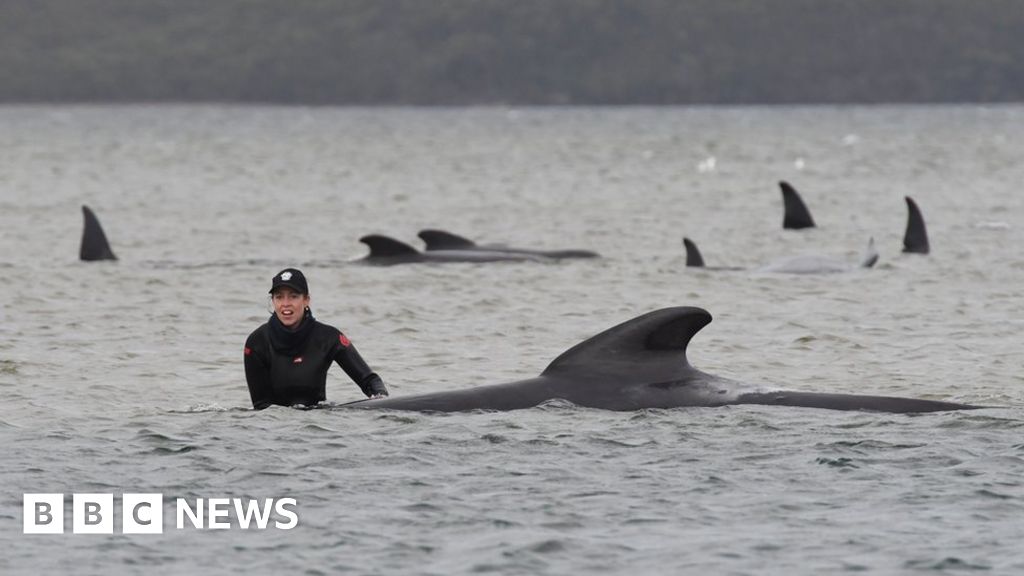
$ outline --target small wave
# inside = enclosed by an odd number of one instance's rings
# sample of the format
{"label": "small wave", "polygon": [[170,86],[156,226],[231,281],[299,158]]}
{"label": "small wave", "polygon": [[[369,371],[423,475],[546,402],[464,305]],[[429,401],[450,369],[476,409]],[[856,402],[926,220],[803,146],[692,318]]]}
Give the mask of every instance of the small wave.
{"label": "small wave", "polygon": [[184,270],[188,271],[210,269],[229,270],[237,268],[279,268],[290,264],[282,260],[260,259],[238,259],[236,260],[196,261],[154,260],[141,262],[142,265],[158,270]]}
{"label": "small wave", "polygon": [[845,457],[831,458],[820,457],[816,459],[816,463],[835,468],[850,468],[855,469],[860,467],[854,463],[853,459]]}
{"label": "small wave", "polygon": [[8,428],[17,429],[21,428],[20,426],[13,424],[3,420],[0,420],[0,428]]}
{"label": "small wave", "polygon": [[541,528],[558,531],[567,531],[580,529],[586,527],[582,522],[574,520],[559,520],[561,521],[547,522],[543,522],[539,524]]}
{"label": "small wave", "polygon": [[596,490],[592,491],[571,494],[567,495],[566,499],[582,499],[600,497],[608,496],[612,497],[619,496],[621,493],[617,491],[603,490]]}
{"label": "small wave", "polygon": [[535,409],[543,411],[567,411],[580,409],[581,408],[569,400],[558,398],[547,400],[535,407]]}
{"label": "small wave", "polygon": [[525,441],[525,445],[530,446],[540,446],[553,447],[562,445],[557,441],[552,439],[546,438],[535,438]]}
{"label": "small wave", "polygon": [[1003,494],[987,489],[983,489],[976,491],[976,494],[985,498],[988,498],[1000,500],[1011,500],[1015,499],[1015,496],[1007,494]]}
{"label": "small wave", "polygon": [[404,506],[403,509],[410,512],[444,512],[445,510],[438,506],[428,503],[421,502]]}
{"label": "small wave", "polygon": [[[941,428],[950,429],[971,429],[1015,430],[1024,427],[1024,420],[1019,416],[1019,412],[1015,412],[1015,416],[1007,417],[991,414],[983,414],[976,412],[958,412],[955,417],[944,420],[937,425]],[[986,412],[993,412],[993,410],[986,410]]]}
{"label": "small wave", "polygon": [[176,415],[214,413],[234,413],[257,412],[250,407],[245,406],[233,407],[224,407],[217,404],[201,404],[192,405],[181,409],[171,409],[160,412],[166,414]]}
{"label": "small wave", "polygon": [[1001,231],[1012,229],[1009,223],[1001,221],[982,221],[977,223],[973,226],[977,229]]}
{"label": "small wave", "polygon": [[914,449],[926,447],[927,443],[909,443],[899,444],[882,441],[881,440],[867,439],[868,440],[847,441],[847,440],[831,443],[830,446],[846,448],[855,448],[878,449],[888,450]]}
{"label": "small wave", "polygon": [[544,554],[560,552],[566,550],[567,546],[560,540],[550,539],[551,540],[546,540],[533,544],[528,547],[529,551],[540,554]]}
{"label": "small wave", "polygon": [[627,519],[622,523],[625,525],[635,525],[658,524],[665,524],[669,522],[667,519],[661,518],[652,518],[639,517],[635,518],[631,518]]}
{"label": "small wave", "polygon": [[417,416],[411,416],[403,413],[393,412],[385,412],[377,416],[376,419],[380,421],[392,422],[400,424],[416,424],[422,419]]}
{"label": "small wave", "polygon": [[187,453],[198,449],[198,447],[194,445],[185,445],[178,447],[166,447],[162,446],[156,447],[150,451],[151,454],[160,455],[174,455]]}
{"label": "small wave", "polygon": [[203,403],[194,405],[188,407],[185,411],[187,413],[221,412],[235,411],[240,410],[237,408],[229,409],[216,404],[201,404]]}
{"label": "small wave", "polygon": [[172,437],[146,428],[142,428],[136,432],[136,438],[148,444],[156,444],[148,453],[156,455],[177,455],[199,450],[201,446],[185,440]]}
{"label": "small wave", "polygon": [[912,560],[905,563],[905,568],[917,570],[946,571],[951,570],[992,570],[992,565],[972,563],[955,557],[947,557],[938,561],[928,560]]}
{"label": "small wave", "polygon": [[314,423],[304,425],[299,430],[312,432],[317,433],[340,434],[341,431],[332,429],[322,425]]}
{"label": "small wave", "polygon": [[651,439],[632,441],[611,438],[592,438],[591,441],[599,445],[602,445],[610,447],[637,448],[654,445],[658,445],[657,440]]}

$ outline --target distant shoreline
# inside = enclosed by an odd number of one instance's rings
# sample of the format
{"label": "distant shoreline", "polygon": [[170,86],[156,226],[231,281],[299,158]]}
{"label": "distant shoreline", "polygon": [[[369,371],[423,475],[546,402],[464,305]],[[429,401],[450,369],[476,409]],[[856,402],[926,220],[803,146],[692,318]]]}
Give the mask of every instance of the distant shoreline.
{"label": "distant shoreline", "polygon": [[797,109],[826,108],[860,109],[901,108],[911,109],[942,108],[959,108],[990,109],[1010,108],[1024,105],[1024,101],[1000,102],[932,102],[822,103],[814,102],[781,104],[771,103],[724,104],[712,103],[692,104],[688,103],[651,105],[647,104],[528,104],[520,105],[503,103],[454,105],[444,104],[349,104],[343,103],[313,104],[294,102],[211,101],[154,101],[23,101],[0,102],[0,108],[12,109],[17,108],[142,108],[154,107],[213,108],[217,107],[298,109],[302,108],[317,109],[412,110],[464,111],[475,110],[560,110],[579,109],[611,110],[688,108],[693,109]]}
{"label": "distant shoreline", "polygon": [[1024,13],[1020,0],[853,0],[846,2],[811,0],[442,0],[295,0],[286,4],[276,0],[146,0],[39,0],[0,4],[0,102],[219,102],[287,105],[498,106],[745,105],[991,103],[1024,102]]}

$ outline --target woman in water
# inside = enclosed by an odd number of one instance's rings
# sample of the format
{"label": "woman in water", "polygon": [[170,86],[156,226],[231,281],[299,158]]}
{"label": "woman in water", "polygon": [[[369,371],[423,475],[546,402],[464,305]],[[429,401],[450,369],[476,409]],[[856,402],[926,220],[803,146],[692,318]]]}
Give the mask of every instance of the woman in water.
{"label": "woman in water", "polygon": [[348,338],[337,329],[314,319],[309,307],[310,299],[308,285],[302,271],[289,267],[274,276],[270,292],[274,311],[268,322],[262,325],[249,335],[244,348],[244,366],[251,399],[255,409],[263,409],[271,405],[294,406],[312,406],[325,400],[326,376],[332,362],[337,362],[369,398],[387,397],[388,392],[381,378],[368,367]]}

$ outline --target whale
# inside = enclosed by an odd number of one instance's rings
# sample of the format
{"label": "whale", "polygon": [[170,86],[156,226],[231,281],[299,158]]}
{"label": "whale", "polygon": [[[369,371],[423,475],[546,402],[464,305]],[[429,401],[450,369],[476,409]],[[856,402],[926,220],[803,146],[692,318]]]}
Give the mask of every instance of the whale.
{"label": "whale", "polygon": [[495,262],[550,262],[552,259],[537,255],[499,251],[459,250],[441,250],[422,252],[403,242],[384,235],[372,234],[361,237],[359,241],[368,246],[370,251],[368,255],[354,262],[384,266],[419,263],[472,263]]}
{"label": "whale", "polygon": [[84,227],[80,247],[80,260],[88,261],[118,260],[111,248],[101,225],[94,212],[87,206],[83,204],[82,209],[84,220]]}
{"label": "whale", "polygon": [[707,266],[700,250],[694,241],[687,237],[683,237],[683,242],[686,252],[686,266],[693,268],[702,268],[707,270],[722,271],[741,271],[746,269],[742,267],[726,266]]}
{"label": "whale", "polygon": [[792,391],[748,384],[703,372],[689,364],[687,352],[691,338],[712,321],[711,313],[699,307],[681,306],[652,311],[612,327],[570,348],[551,362],[539,376],[512,382],[413,395],[361,400],[337,406],[348,408],[382,409],[429,412],[506,411],[532,408],[550,401],[563,400],[581,407],[618,411],[688,407],[719,407],[731,405],[765,405],[897,413],[913,413],[976,409],[982,407],[949,401],[841,393]]}
{"label": "whale", "polygon": [[[858,269],[871,268],[878,262],[879,255],[874,243],[874,239],[870,238],[866,249],[859,263],[853,264],[844,260],[824,255],[810,254],[790,256],[753,269],[752,271],[771,273],[794,274],[824,274],[850,272]],[[683,237],[683,242],[687,255],[686,266],[711,270],[739,271],[746,269],[741,267],[707,267],[697,244],[687,237]]]}
{"label": "whale", "polygon": [[923,216],[915,201],[910,197],[906,195],[905,200],[908,211],[908,216],[903,243],[903,252],[917,254],[929,254],[930,248],[927,232]]}
{"label": "whale", "polygon": [[784,210],[783,229],[803,229],[817,227],[809,211],[801,197],[792,185],[785,181],[780,181],[779,184],[783,198],[784,206]]}
{"label": "whale", "polygon": [[581,258],[596,258],[601,256],[597,252],[580,249],[570,249],[548,250],[517,248],[496,244],[490,244],[482,245],[462,236],[444,230],[434,229],[425,229],[418,232],[418,236],[424,241],[427,252],[461,250],[484,251],[490,251],[506,253],[515,253],[541,256],[554,259]]}

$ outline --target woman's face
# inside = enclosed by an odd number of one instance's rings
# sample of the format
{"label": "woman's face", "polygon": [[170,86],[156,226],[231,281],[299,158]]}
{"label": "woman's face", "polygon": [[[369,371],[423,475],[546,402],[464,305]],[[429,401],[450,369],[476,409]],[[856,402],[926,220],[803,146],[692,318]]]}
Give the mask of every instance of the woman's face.
{"label": "woman's face", "polygon": [[309,303],[310,299],[308,294],[301,294],[290,288],[286,287],[282,287],[272,294],[272,301],[275,314],[280,322],[287,328],[294,328],[300,323],[304,316],[304,312]]}

